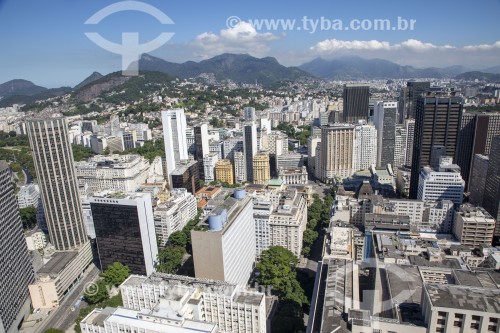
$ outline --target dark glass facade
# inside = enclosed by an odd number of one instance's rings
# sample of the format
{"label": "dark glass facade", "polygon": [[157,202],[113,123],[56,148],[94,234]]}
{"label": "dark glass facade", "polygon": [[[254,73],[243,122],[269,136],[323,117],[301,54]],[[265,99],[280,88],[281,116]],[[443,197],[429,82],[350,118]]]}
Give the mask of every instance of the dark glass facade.
{"label": "dark glass facade", "polygon": [[406,91],[407,95],[406,101],[407,113],[406,118],[416,118],[416,110],[418,98],[423,94],[425,94],[430,91],[430,82],[424,81],[425,82],[409,81],[407,83],[407,87]]}
{"label": "dark glass facade", "polygon": [[354,123],[360,120],[368,120],[369,110],[369,85],[345,85],[343,92],[343,121],[349,123]]}
{"label": "dark glass facade", "polygon": [[415,128],[413,144],[413,150],[410,189],[410,198],[416,199],[417,195],[419,178],[421,168],[425,166],[431,165],[431,153],[434,147],[444,147],[447,156],[455,157],[463,109],[463,101],[461,97],[437,96],[425,96],[418,99],[416,111]]}
{"label": "dark glass facade", "polygon": [[489,155],[490,153],[492,139],[496,136],[500,135],[500,114],[495,114],[463,113],[459,135],[458,148],[455,158],[456,163],[461,167],[462,176],[466,183],[468,189],[468,183],[471,176],[473,158],[475,154]]}
{"label": "dark glass facade", "polygon": [[115,262],[119,262],[129,267],[132,274],[146,275],[146,268],[137,207],[135,206],[101,203],[91,203],[91,207],[95,230],[98,253],[101,269],[104,270],[111,264]]}
{"label": "dark glass facade", "polygon": [[[500,136],[495,136],[492,141],[487,174],[483,199],[483,206],[498,222],[500,217]],[[500,227],[497,223],[496,230],[496,236],[500,236]]]}
{"label": "dark glass facade", "polygon": [[181,166],[177,169],[174,172],[171,176],[172,182],[172,188],[185,188],[189,192],[193,194],[193,195],[201,188],[200,184],[199,167],[199,162],[194,161],[186,166]]}

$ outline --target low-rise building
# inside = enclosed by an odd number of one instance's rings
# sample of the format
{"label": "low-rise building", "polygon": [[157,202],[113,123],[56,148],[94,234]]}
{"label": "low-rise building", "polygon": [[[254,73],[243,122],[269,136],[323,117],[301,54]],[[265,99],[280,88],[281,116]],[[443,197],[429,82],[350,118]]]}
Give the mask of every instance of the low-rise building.
{"label": "low-rise building", "polygon": [[299,257],[302,251],[303,233],[307,225],[307,204],[305,198],[295,190],[286,190],[275,194],[275,209],[270,217],[270,244],[273,246],[281,246],[287,249]]}
{"label": "low-rise building", "polygon": [[108,156],[102,155],[93,157],[88,161],[76,162],[75,166],[78,182],[81,188],[86,188],[87,193],[91,195],[96,192],[108,190],[131,192],[136,191],[147,179],[150,165],[148,161],[142,157],[137,155],[112,155]]}
{"label": "low-rise building", "polygon": [[224,159],[218,161],[215,166],[215,176],[216,180],[226,184],[233,185],[234,183],[234,177],[233,166],[230,160]]}
{"label": "low-rise building", "polygon": [[458,205],[462,204],[464,191],[465,183],[461,176],[459,166],[455,164],[451,164],[451,159],[447,157],[441,157],[439,167],[436,171],[429,167],[425,167],[421,170],[419,178],[417,198],[420,200],[428,201],[449,200]]}
{"label": "low-rise building", "polygon": [[78,252],[67,251],[61,252],[56,252],[48,262],[37,272],[36,281],[29,286],[30,295],[32,300],[32,305],[34,309],[50,309],[58,307],[63,301],[71,289],[80,283],[85,271],[92,261],[92,251],[90,242],[85,243],[87,244],[82,245]]}
{"label": "low-rise building", "polygon": [[132,310],[148,312],[157,308],[163,304],[170,304],[175,308],[182,307],[181,316],[176,316],[180,321],[182,317],[188,320],[201,321],[217,325],[221,332],[250,333],[261,333],[266,332],[266,305],[264,294],[247,290],[238,285],[216,280],[194,278],[183,276],[155,273],[148,278],[134,275],[130,276],[120,287],[124,308]]}
{"label": "low-rise building", "polygon": [[180,231],[185,227],[187,223],[197,215],[197,203],[195,197],[185,189],[175,189],[171,192],[171,196],[167,201],[156,206],[154,211],[155,229],[159,244],[162,246],[166,245],[169,237],[173,232]]}
{"label": "low-rise building", "polygon": [[453,231],[453,233],[458,240],[464,245],[472,247],[476,247],[484,245],[491,245],[493,239],[496,221],[486,210],[481,207],[475,207],[469,204],[463,204],[455,214],[455,221]]}

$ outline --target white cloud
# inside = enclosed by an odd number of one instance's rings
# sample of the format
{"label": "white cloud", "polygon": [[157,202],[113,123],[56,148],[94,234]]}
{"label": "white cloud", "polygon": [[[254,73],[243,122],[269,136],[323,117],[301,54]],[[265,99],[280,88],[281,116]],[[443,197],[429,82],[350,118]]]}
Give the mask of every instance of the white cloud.
{"label": "white cloud", "polygon": [[386,41],[371,40],[363,41],[358,40],[346,41],[334,39],[321,41],[309,49],[321,53],[331,53],[342,50],[372,50],[374,51],[385,50],[389,51],[394,50],[409,50],[417,52],[432,50],[440,50],[455,49],[455,47],[451,45],[438,46],[431,43],[427,43],[413,39],[409,39],[398,44],[391,44]]}
{"label": "white cloud", "polygon": [[500,40],[491,44],[460,46],[447,44],[443,45],[438,45],[414,39],[410,39],[397,43],[391,43],[386,41],[372,40],[353,40],[351,41],[332,39],[321,41],[310,47],[311,57],[322,57],[326,59],[342,56],[349,56],[354,55],[369,58],[377,58],[386,59],[397,63],[419,67],[424,67],[435,66],[444,67],[454,65],[459,65],[470,66],[476,68],[481,68],[498,64],[500,45]]}
{"label": "white cloud", "polygon": [[231,28],[221,30],[219,34],[211,32],[205,32],[197,36],[189,45],[195,49],[195,51],[200,58],[207,58],[227,52],[238,53],[248,53],[255,56],[265,56],[270,50],[269,44],[279,38],[279,37],[271,33],[260,33],[248,22],[241,21],[235,26]]}
{"label": "white cloud", "polygon": [[471,45],[463,47],[465,48],[463,49],[469,51],[486,50],[489,50],[500,49],[500,41],[498,41],[492,44]]}
{"label": "white cloud", "polygon": [[375,40],[365,41],[360,41],[356,40],[350,41],[346,41],[334,39],[325,40],[318,43],[310,49],[315,51],[322,52],[326,52],[342,50],[381,50],[385,49],[388,50],[392,46],[387,42],[383,42]]}

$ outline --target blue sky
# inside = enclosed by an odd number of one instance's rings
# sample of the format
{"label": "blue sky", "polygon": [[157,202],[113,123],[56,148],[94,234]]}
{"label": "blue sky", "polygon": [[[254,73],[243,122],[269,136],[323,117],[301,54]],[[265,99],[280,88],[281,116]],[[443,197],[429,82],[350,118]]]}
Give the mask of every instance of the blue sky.
{"label": "blue sky", "polygon": [[[40,85],[51,87],[76,84],[96,70],[104,74],[121,69],[121,57],[102,49],[87,38],[84,32],[97,32],[110,41],[120,42],[122,32],[139,32],[141,42],[152,40],[162,32],[176,33],[168,43],[150,54],[172,61],[200,60],[223,52],[248,53],[258,57],[273,56],[286,65],[298,65],[317,57],[330,58],[348,55],[356,55],[368,58],[381,58],[418,67],[460,65],[472,68],[483,68],[500,65],[500,0],[465,1],[437,0],[406,1],[402,0],[336,0],[288,1],[256,0],[252,1],[204,0],[179,1],[167,0],[144,0],[169,16],[176,24],[164,26],[148,14],[129,11],[116,13],[104,19],[97,25],[84,25],[85,21],[99,10],[118,1],[96,0],[0,0],[0,83],[16,78],[28,79]],[[317,29],[314,33],[300,29],[277,30],[257,29],[246,21],[250,19],[296,19],[296,27],[301,25],[303,16],[314,19],[342,20],[345,26],[353,19],[388,19],[395,23],[398,17],[416,20],[414,31],[384,31],[362,30],[334,31]],[[237,16],[245,22],[231,28],[227,28],[226,21],[229,16]]]}

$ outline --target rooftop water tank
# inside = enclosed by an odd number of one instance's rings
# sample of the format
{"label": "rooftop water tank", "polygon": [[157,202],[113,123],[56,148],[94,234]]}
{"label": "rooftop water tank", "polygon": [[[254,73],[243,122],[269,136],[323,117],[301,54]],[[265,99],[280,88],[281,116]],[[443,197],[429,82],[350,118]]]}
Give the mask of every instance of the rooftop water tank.
{"label": "rooftop water tank", "polygon": [[234,195],[233,195],[235,199],[241,199],[245,198],[246,194],[246,192],[244,188],[239,188],[234,191]]}
{"label": "rooftop water tank", "polygon": [[218,231],[222,230],[223,226],[223,218],[222,214],[220,215],[210,215],[208,218],[209,227],[210,231]]}

